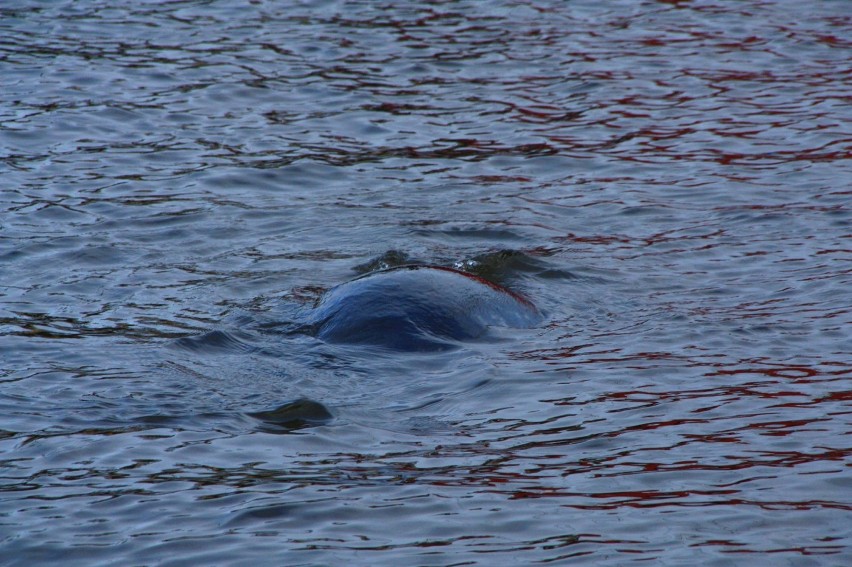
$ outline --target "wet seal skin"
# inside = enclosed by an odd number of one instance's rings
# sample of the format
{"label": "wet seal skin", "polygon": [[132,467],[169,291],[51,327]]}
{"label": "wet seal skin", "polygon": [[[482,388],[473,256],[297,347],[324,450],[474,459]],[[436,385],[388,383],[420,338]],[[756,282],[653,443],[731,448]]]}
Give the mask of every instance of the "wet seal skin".
{"label": "wet seal skin", "polygon": [[333,415],[323,404],[309,399],[303,398],[286,403],[272,410],[249,413],[248,415],[264,423],[263,431],[273,433],[285,433],[307,427],[326,424],[333,419]]}
{"label": "wet seal skin", "polygon": [[469,341],[485,336],[490,326],[529,328],[541,323],[541,314],[534,304],[519,294],[478,276],[451,268],[427,265],[406,265],[373,272],[333,288],[322,297],[309,317],[309,326],[319,339],[331,343],[370,345],[405,351],[431,351],[451,348],[461,341]]}

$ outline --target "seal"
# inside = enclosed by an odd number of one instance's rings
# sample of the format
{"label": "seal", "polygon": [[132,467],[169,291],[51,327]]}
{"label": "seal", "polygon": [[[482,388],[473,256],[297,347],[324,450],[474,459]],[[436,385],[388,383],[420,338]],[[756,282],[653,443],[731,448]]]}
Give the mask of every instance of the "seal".
{"label": "seal", "polygon": [[472,274],[445,267],[426,265],[405,265],[378,271],[362,276],[331,289],[321,298],[309,316],[309,324],[318,338],[329,343],[370,345],[405,351],[443,350],[457,346],[460,341],[468,341],[483,337],[491,326],[530,328],[541,322],[541,314],[532,302],[511,290]]}

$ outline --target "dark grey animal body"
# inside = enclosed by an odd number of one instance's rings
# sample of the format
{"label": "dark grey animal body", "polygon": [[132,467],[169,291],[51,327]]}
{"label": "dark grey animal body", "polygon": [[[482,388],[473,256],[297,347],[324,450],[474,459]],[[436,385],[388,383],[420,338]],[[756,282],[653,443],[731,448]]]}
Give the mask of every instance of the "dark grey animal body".
{"label": "dark grey animal body", "polygon": [[318,338],[328,342],[372,345],[408,351],[439,350],[449,348],[457,342],[481,338],[491,326],[522,328],[536,326],[541,320],[540,312],[530,301],[505,288],[474,275],[448,268],[433,266],[402,266],[372,273],[335,287],[322,297],[308,319]]}

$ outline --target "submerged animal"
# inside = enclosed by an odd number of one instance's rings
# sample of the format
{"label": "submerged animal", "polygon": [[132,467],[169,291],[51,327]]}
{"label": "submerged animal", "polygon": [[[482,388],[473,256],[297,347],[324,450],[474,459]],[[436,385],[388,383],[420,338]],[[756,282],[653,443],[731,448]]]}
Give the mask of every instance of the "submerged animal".
{"label": "submerged animal", "polygon": [[324,295],[310,314],[308,324],[318,338],[326,342],[371,345],[406,351],[426,351],[450,348],[456,343],[483,337],[491,326],[525,328],[534,326],[541,321],[541,313],[529,300],[499,285],[472,274],[445,267],[422,265],[406,265],[373,272],[333,288]]}

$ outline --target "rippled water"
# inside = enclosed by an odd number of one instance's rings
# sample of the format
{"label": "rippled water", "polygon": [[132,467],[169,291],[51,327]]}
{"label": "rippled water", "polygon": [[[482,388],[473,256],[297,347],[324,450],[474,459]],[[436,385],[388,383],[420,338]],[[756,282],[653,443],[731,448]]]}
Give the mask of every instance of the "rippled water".
{"label": "rippled water", "polygon": [[[8,565],[56,564],[518,565],[557,564],[845,565],[850,563],[850,373],[852,369],[850,245],[850,6],[848,2],[581,1],[289,2],[246,1],[106,2],[8,2],[0,6],[0,560]],[[424,262],[481,272],[536,301],[547,320],[534,329],[496,329],[491,338],[439,353],[378,352],[325,343],[287,330],[326,289],[387,263]]]}

